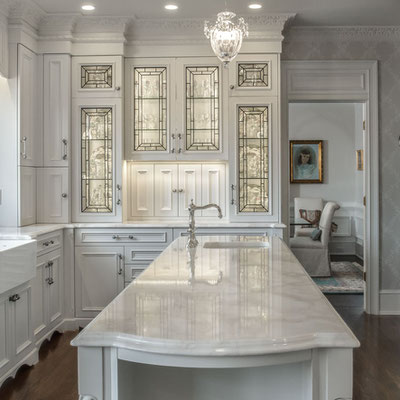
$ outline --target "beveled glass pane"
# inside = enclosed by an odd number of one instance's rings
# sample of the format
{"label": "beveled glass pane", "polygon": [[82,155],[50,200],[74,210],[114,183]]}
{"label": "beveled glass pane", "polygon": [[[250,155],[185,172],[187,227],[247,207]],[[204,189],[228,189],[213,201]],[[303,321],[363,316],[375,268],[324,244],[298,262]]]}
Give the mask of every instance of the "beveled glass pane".
{"label": "beveled glass pane", "polygon": [[82,108],[81,112],[81,211],[84,213],[111,213],[113,210],[113,190],[112,129],[112,108]]}
{"label": "beveled glass pane", "polygon": [[269,83],[268,68],[268,63],[238,63],[238,87],[268,87]]}
{"label": "beveled glass pane", "polygon": [[167,150],[167,71],[166,67],[134,67],[134,151],[163,151]]}
{"label": "beveled glass pane", "polygon": [[268,106],[238,106],[238,132],[239,186],[239,212],[248,212],[252,213],[263,212],[267,212],[269,208],[269,172],[268,168],[269,160],[269,155],[268,151],[269,145],[268,112]]}
{"label": "beveled glass pane", "polygon": [[219,123],[219,67],[215,66],[203,67],[186,67],[186,150],[195,151],[212,151],[219,150],[219,138],[220,134]]}
{"label": "beveled glass pane", "polygon": [[81,65],[81,88],[90,89],[97,89],[112,88],[112,65]]}

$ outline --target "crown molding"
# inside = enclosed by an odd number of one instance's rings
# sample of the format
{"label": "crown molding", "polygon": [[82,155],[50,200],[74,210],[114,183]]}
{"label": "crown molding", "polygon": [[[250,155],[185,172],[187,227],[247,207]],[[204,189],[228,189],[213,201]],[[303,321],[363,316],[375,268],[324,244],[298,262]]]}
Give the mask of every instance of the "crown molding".
{"label": "crown molding", "polygon": [[400,26],[333,26],[335,27],[327,26],[309,27],[293,26],[285,32],[285,42],[292,42],[308,40],[317,41],[325,41],[330,39],[341,40],[400,40]]}
{"label": "crown molding", "polygon": [[29,0],[5,0],[5,2],[9,3],[8,10],[8,16],[10,24],[22,24],[20,23],[28,24],[33,30],[37,31],[42,20],[47,14],[35,3]]}

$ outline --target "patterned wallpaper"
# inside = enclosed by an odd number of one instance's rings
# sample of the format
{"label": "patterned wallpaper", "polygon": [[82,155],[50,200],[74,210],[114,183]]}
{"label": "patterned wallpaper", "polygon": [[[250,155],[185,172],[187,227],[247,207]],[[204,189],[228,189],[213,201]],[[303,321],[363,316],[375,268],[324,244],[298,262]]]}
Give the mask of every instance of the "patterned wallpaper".
{"label": "patterned wallpaper", "polygon": [[381,289],[400,289],[400,148],[398,140],[400,133],[400,27],[331,27],[327,28],[317,27],[299,27],[290,29],[285,35],[282,60],[378,60],[379,103],[380,189],[380,237],[381,279]]}

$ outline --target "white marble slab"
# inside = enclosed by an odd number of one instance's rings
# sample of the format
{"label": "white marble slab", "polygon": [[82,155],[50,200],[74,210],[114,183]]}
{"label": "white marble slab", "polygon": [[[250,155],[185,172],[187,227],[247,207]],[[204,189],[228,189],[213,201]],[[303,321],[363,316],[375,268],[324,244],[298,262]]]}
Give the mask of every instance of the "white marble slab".
{"label": "white marble slab", "polygon": [[[186,251],[186,238],[180,238],[175,241],[93,321],[72,341],[73,346],[94,346],[107,347],[111,346],[154,353],[198,356],[269,354],[325,347],[359,347],[359,342],[310,278],[285,244],[277,237],[212,237],[198,237],[199,244],[194,254]],[[265,241],[269,243],[268,247],[226,249],[204,248],[205,242],[234,241]]]}

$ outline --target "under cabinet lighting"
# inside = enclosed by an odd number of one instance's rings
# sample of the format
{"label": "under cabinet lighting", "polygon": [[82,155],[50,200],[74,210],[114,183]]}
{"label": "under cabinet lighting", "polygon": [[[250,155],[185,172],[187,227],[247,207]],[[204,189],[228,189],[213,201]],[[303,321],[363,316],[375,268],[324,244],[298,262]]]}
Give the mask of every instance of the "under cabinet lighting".
{"label": "under cabinet lighting", "polygon": [[95,6],[91,4],[83,4],[81,7],[82,10],[87,11],[93,11],[95,10]]}
{"label": "under cabinet lighting", "polygon": [[262,7],[262,5],[258,3],[252,3],[251,5],[250,3],[248,7],[251,9],[261,9]]}
{"label": "under cabinet lighting", "polygon": [[175,4],[168,4],[163,7],[167,10],[177,10],[178,8],[179,7]]}

